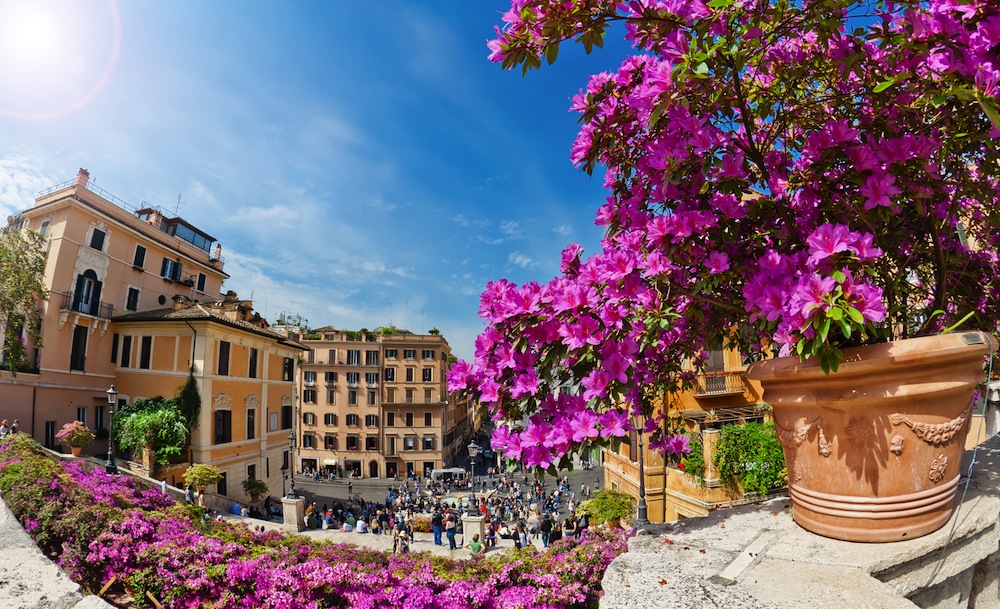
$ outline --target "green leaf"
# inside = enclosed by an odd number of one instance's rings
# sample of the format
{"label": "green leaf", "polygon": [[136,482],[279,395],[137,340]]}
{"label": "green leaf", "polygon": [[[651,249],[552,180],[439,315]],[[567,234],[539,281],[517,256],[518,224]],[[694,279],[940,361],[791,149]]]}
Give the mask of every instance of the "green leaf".
{"label": "green leaf", "polygon": [[549,44],[545,49],[545,56],[548,63],[550,65],[554,63],[558,55],[559,49],[559,41]]}
{"label": "green leaf", "polygon": [[834,321],[839,321],[843,318],[844,312],[840,307],[835,307],[827,311],[827,317]]}
{"label": "green leaf", "polygon": [[995,128],[1000,130],[1000,111],[997,107],[996,102],[991,99],[981,96],[977,96],[980,105]]}
{"label": "green leaf", "polygon": [[861,313],[856,308],[849,306],[847,310],[848,316],[854,321],[859,324],[864,324],[864,319]]}
{"label": "green leaf", "polygon": [[895,78],[893,78],[883,81],[876,86],[873,90],[874,93],[879,93],[885,90],[894,85],[896,81]]}
{"label": "green leaf", "polygon": [[708,64],[703,61],[695,66],[693,70],[694,74],[705,76],[709,75],[709,69]]}

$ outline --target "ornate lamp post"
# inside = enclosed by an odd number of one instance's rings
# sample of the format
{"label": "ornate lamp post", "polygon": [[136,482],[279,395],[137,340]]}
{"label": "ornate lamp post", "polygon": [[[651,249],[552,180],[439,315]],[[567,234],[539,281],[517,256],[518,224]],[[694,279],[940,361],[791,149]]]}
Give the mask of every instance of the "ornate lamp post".
{"label": "ornate lamp post", "polygon": [[106,393],[109,405],[109,443],[106,467],[106,473],[111,474],[119,474],[114,458],[114,437],[113,433],[115,406],[117,405],[117,400],[118,392],[112,384]]}
{"label": "ornate lamp post", "polygon": [[295,460],[295,446],[296,436],[293,430],[288,437],[290,450],[289,453],[289,489],[287,497],[290,498],[298,498],[297,492],[295,488],[294,480]]}
{"label": "ornate lamp post", "polygon": [[472,499],[474,503],[476,501],[475,492],[475,459],[478,455],[479,449],[480,447],[473,441],[467,446],[470,458],[470,466],[472,486]]}

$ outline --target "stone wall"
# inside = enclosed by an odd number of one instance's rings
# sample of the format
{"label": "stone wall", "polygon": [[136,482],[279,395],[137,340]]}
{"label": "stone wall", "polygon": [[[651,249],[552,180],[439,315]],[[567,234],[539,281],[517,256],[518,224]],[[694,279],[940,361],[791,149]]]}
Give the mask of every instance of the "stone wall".
{"label": "stone wall", "polygon": [[719,511],[704,517],[654,527],[630,540],[629,551],[616,559],[605,573],[601,609],[654,608],[844,608],[1000,609],[1000,437],[994,437],[974,451],[967,451],[962,471],[967,472],[975,455],[975,463],[970,478],[963,477],[959,488],[960,498],[967,479],[968,489],[950,522],[935,533],[913,540],[879,544],[852,543],[825,538],[805,531],[791,520],[789,499],[776,499],[765,503]]}

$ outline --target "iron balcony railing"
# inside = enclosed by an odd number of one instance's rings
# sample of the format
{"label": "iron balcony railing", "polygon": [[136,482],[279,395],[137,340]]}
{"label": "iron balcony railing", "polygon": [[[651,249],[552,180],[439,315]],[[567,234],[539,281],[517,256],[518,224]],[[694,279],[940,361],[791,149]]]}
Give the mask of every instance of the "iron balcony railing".
{"label": "iron balcony railing", "polygon": [[75,292],[56,292],[62,295],[62,302],[60,306],[60,311],[73,311],[97,317],[103,319],[111,319],[114,308],[112,304],[97,301],[87,296],[81,295],[78,299]]}
{"label": "iron balcony railing", "polygon": [[742,394],[746,386],[746,375],[745,371],[723,371],[719,372],[707,372],[697,376],[697,385],[695,392],[695,397],[705,397],[738,394]]}

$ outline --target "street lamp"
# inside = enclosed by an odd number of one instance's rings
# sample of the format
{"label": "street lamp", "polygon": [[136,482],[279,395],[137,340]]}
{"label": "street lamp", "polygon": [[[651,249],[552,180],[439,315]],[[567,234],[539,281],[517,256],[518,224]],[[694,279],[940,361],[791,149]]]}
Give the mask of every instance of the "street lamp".
{"label": "street lamp", "polygon": [[295,444],[296,436],[293,430],[288,437],[290,450],[289,455],[290,460],[289,467],[289,477],[290,483],[288,497],[293,499],[298,497],[295,487],[294,481],[295,459]]}
{"label": "street lamp", "polygon": [[109,406],[109,443],[106,467],[106,473],[111,474],[118,474],[119,472],[116,465],[113,452],[114,442],[113,428],[114,422],[114,409],[117,402],[118,392],[112,384],[106,393]]}
{"label": "street lamp", "polygon": [[643,430],[640,429],[638,434],[639,462],[639,499],[637,507],[637,514],[636,523],[637,529],[651,524],[648,519],[647,505],[645,495],[644,470],[643,439]]}
{"label": "street lamp", "polygon": [[475,503],[475,459],[478,454],[480,447],[473,441],[467,446],[470,458],[470,464],[472,487],[472,499]]}

